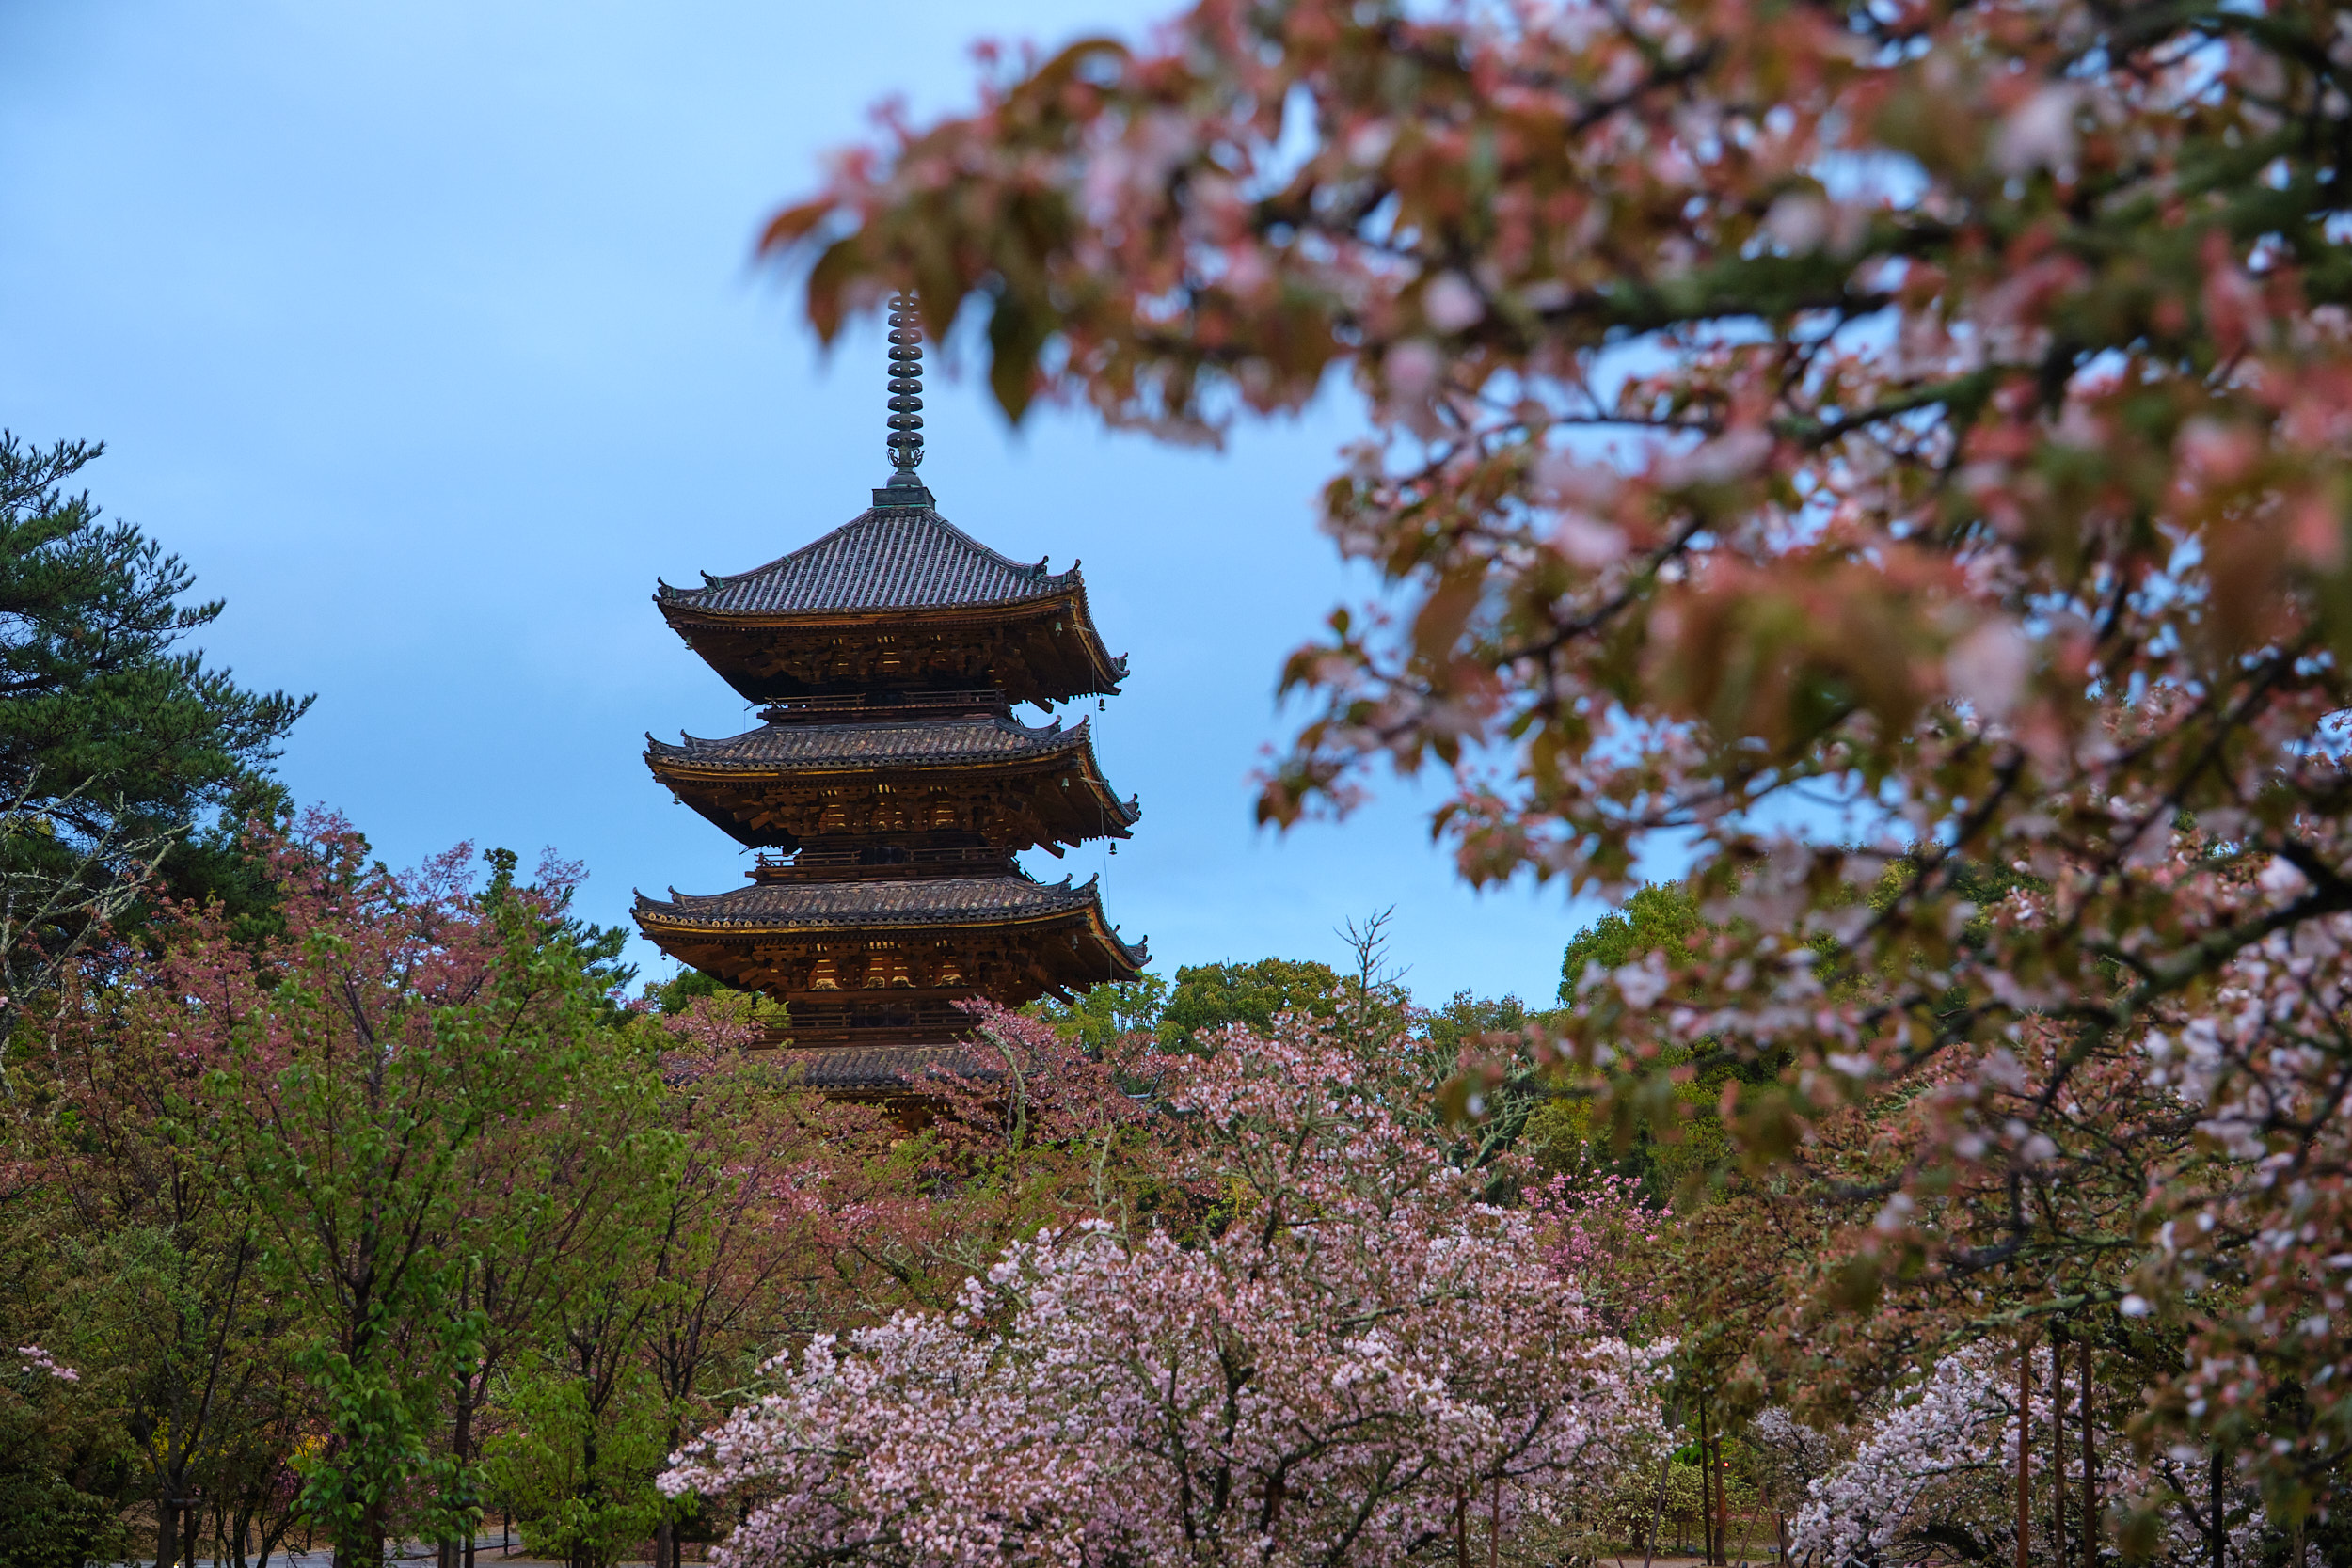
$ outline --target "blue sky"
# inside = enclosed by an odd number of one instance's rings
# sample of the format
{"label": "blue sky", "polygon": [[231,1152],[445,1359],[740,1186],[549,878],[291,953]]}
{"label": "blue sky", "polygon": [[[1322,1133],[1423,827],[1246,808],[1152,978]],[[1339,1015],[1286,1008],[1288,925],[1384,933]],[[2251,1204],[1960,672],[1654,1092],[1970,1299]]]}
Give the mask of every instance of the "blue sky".
{"label": "blue sky", "polygon": [[[587,863],[583,913],[619,921],[632,886],[720,892],[740,876],[734,843],[664,797],[641,764],[642,733],[726,735],[747,726],[742,704],[664,629],[647,598],[655,580],[747,569],[849,520],[886,474],[879,328],[821,355],[787,288],[749,267],[751,235],[894,92],[922,114],[966,101],[970,41],[1133,30],[1159,8],[1093,0],[853,5],[364,0],[331,5],[124,0],[11,0],[0,8],[0,421],[28,439],[104,438],[93,496],[181,552],[230,608],[205,644],[248,684],[318,693],[281,765],[298,798],[342,809],[397,863],[459,841],[558,849]],[[1114,859],[1090,847],[1052,869],[1105,874],[1109,911],[1163,969],[1225,958],[1339,956],[1338,923],[1393,903],[1398,955],[1425,1001],[1463,989],[1548,998],[1565,938],[1595,911],[1528,885],[1477,895],[1454,882],[1404,785],[1346,823],[1274,835],[1252,827],[1248,773],[1283,727],[1272,689],[1280,656],[1356,591],[1311,524],[1311,499],[1351,426],[1343,398],[1297,420],[1243,430],[1224,453],[1171,451],[1054,414],[1009,432],[973,384],[933,376],[925,476],[950,519],[1015,558],[1083,559],[1098,626],[1135,675],[1095,723],[1110,780],[1145,805],[1136,839]]]}

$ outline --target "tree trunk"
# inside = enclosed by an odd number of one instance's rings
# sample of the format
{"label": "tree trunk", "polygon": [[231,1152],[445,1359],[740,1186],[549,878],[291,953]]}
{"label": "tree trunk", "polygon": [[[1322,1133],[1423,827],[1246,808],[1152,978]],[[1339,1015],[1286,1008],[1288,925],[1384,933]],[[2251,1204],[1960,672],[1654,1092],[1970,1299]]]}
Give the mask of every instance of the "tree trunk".
{"label": "tree trunk", "polygon": [[1714,1513],[1712,1493],[1713,1472],[1710,1427],[1706,1404],[1703,1400],[1699,1405],[1699,1469],[1702,1490],[1700,1513],[1702,1528],[1702,1561],[1711,1566],[1717,1561],[1714,1536]]}
{"label": "tree trunk", "polygon": [[203,1520],[203,1499],[200,1495],[193,1498],[183,1498],[183,1503],[194,1505],[183,1508],[182,1513],[183,1529],[182,1561],[191,1568],[198,1562],[201,1527]]}
{"label": "tree trunk", "polygon": [[[279,1544],[290,1535],[294,1516],[289,1513],[274,1531],[264,1527],[255,1568],[268,1568],[271,1556]],[[308,1533],[306,1528],[306,1550],[308,1540]]]}
{"label": "tree trunk", "polygon": [[1454,1535],[1456,1568],[1469,1568],[1469,1555],[1467,1540],[1467,1491],[1457,1491],[1456,1506],[1454,1512]]}
{"label": "tree trunk", "polygon": [[347,1533],[339,1534],[333,1544],[332,1568],[382,1568],[386,1532],[385,1510],[381,1502],[373,1502],[363,1508],[359,1517],[349,1528]]}
{"label": "tree trunk", "polygon": [[1669,1488],[1671,1456],[1661,1458],[1660,1479],[1654,1503],[1653,1515],[1645,1533],[1645,1556],[1643,1568],[1652,1568],[1653,1556],[1660,1544],[1660,1533]]}
{"label": "tree trunk", "polygon": [[157,1502],[157,1527],[155,1568],[173,1568],[178,1562],[179,1527],[177,1489],[167,1474],[159,1487]]}
{"label": "tree trunk", "polygon": [[382,1568],[382,1555],[380,1543],[373,1541],[365,1527],[356,1527],[348,1536],[339,1536],[332,1547],[331,1568]]}
{"label": "tree trunk", "polygon": [[[665,1502],[663,1514],[656,1526],[654,1568],[678,1568],[678,1547],[675,1524],[669,1514],[669,1505]],[[676,1418],[677,1400],[674,1398],[671,1402],[672,1416],[668,1431],[667,1453],[676,1453],[682,1446],[682,1423]]]}
{"label": "tree trunk", "polygon": [[[469,1514],[474,1499],[471,1495],[470,1456],[470,1420],[474,1401],[472,1395],[473,1373],[471,1369],[458,1376],[452,1435],[452,1451],[460,1494],[456,1500],[462,1513]],[[476,1520],[468,1518],[462,1538],[452,1536],[438,1544],[438,1568],[470,1568]]]}
{"label": "tree trunk", "polygon": [[[582,1497],[592,1503],[601,1491],[597,1466],[599,1457],[596,1425],[597,1411],[592,1401],[588,1405],[583,1440]],[[592,1558],[584,1538],[575,1539],[569,1554],[570,1568],[592,1568]]]}

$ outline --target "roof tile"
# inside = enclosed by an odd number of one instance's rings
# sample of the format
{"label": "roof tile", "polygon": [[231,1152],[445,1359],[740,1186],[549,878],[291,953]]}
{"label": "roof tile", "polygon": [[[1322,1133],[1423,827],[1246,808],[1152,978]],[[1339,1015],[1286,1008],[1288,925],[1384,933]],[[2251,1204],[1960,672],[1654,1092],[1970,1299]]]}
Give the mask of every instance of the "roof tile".
{"label": "roof tile", "polygon": [[704,589],[682,589],[661,584],[657,597],[666,605],[722,614],[792,614],[1011,604],[1052,597],[1077,583],[1077,569],[1050,576],[1040,563],[1019,563],[983,546],[928,508],[872,509],[841,528],[770,563],[736,576],[707,577]]}
{"label": "roof tile", "polygon": [[985,716],[852,724],[774,723],[725,739],[708,739],[687,736],[682,746],[649,739],[649,755],[659,759],[751,770],[813,768],[845,765],[1007,760],[1047,755],[1085,746],[1089,730],[1084,721],[1065,730],[1059,721],[1035,728],[1004,717]]}
{"label": "roof tile", "polygon": [[883,1089],[916,1086],[935,1075],[992,1082],[1004,1076],[1001,1065],[993,1068],[971,1046],[953,1045],[875,1047],[842,1046],[787,1049],[780,1053],[786,1065],[801,1069],[804,1085],[820,1089]]}
{"label": "roof tile", "polygon": [[638,895],[637,914],[700,927],[725,928],[853,927],[876,922],[964,924],[1062,912],[1099,904],[1093,878],[1082,884],[1041,884],[1021,876],[762,883],[710,895],[676,894],[668,902]]}

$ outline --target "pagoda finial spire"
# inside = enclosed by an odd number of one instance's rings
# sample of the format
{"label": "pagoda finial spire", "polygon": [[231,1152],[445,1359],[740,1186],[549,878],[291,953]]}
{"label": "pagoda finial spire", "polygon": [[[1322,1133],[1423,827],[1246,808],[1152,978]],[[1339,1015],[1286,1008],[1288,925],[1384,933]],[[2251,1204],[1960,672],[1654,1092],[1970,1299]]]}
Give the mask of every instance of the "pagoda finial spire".
{"label": "pagoda finial spire", "polygon": [[911,483],[924,454],[921,410],[922,342],[921,321],[913,294],[903,291],[893,295],[889,309],[889,435],[886,445],[896,471],[894,477]]}

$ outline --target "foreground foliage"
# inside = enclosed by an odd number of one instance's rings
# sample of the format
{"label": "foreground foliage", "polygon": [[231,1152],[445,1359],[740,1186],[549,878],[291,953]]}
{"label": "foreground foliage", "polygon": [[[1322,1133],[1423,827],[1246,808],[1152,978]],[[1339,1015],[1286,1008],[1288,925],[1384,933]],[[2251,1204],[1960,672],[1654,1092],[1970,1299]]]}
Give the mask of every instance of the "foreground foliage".
{"label": "foreground foliage", "polygon": [[[2341,197],[2352,68],[2335,8],[2294,0],[2135,6],[2079,0],[1501,5],[1205,0],[1140,49],[1095,40],[992,73],[974,114],[890,129],[771,226],[771,253],[807,261],[809,316],[824,334],[892,288],[918,288],[931,331],[985,309],[990,386],[1012,416],[1041,392],[1184,439],[1352,380],[1374,425],[1325,492],[1325,528],[1391,589],[1380,613],[1342,613],[1285,670],[1314,713],[1264,785],[1264,816],[1348,806],[1378,766],[1453,770],[1436,824],[1474,882],[1520,873],[1622,889],[1648,848],[1687,849],[1704,928],[1681,946],[1581,978],[1549,1045],[1561,1074],[1665,1140],[1702,1112],[1676,1089],[1720,1060],[1725,1155],[1857,1197],[1816,1241],[1815,1318],[1789,1314],[1769,1345],[1803,1383],[1864,1394],[1903,1378],[1919,1350],[2050,1323],[2124,1345],[2147,1320],[2182,1353],[2154,1381],[2148,1438],[2221,1452],[2292,1522],[2340,1491],[2352,1436],[2352,1322],[2338,1258],[2352,1223],[2347,1017],[2352,867],[2343,753],[2352,566],[2345,540],[2352,322]],[[1859,1331],[1831,1316],[1891,1308]]]}

